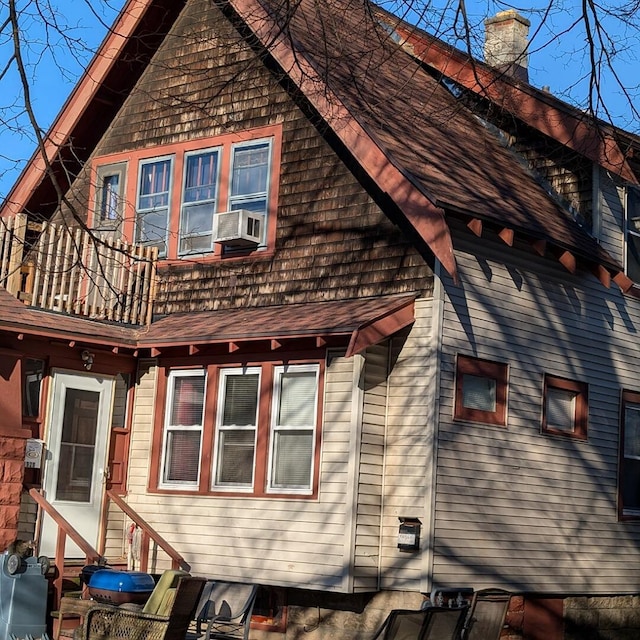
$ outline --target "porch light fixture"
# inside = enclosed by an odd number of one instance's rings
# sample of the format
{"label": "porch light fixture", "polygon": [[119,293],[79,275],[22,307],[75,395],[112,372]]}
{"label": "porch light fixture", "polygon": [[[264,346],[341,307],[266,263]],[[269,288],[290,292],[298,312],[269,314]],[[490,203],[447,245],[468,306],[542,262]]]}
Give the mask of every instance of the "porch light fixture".
{"label": "porch light fixture", "polygon": [[95,354],[90,352],[87,350],[83,350],[81,354],[81,358],[83,363],[84,368],[88,371],[91,370],[92,366],[94,362]]}

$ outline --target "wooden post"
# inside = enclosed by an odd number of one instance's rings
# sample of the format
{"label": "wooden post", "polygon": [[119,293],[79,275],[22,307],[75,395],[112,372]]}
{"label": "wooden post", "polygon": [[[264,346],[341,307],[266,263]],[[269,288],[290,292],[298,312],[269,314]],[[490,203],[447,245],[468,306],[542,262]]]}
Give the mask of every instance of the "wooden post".
{"label": "wooden post", "polygon": [[21,288],[22,272],[21,268],[24,256],[24,245],[27,222],[25,214],[19,214],[15,216],[13,232],[11,235],[11,246],[7,276],[6,289],[17,298]]}

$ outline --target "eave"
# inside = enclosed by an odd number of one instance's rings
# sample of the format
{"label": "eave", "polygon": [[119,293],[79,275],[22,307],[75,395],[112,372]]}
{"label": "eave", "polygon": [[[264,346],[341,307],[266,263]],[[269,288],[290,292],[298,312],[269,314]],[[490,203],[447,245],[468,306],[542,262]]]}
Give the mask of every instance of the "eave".
{"label": "eave", "polygon": [[625,154],[604,123],[597,122],[575,109],[525,83],[515,80],[422,32],[393,18],[386,21],[399,37],[405,50],[419,61],[437,70],[444,76],[508,112],[538,131],[580,154],[632,184],[639,184],[638,178],[631,168]]}

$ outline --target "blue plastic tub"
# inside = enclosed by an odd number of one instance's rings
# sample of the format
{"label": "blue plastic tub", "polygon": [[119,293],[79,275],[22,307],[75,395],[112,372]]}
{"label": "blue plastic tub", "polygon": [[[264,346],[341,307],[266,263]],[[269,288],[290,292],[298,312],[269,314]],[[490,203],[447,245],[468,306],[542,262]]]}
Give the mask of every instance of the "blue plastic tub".
{"label": "blue plastic tub", "polygon": [[119,571],[111,569],[103,569],[93,573],[90,578],[88,587],[91,597],[98,602],[119,605],[124,603],[145,604],[155,586],[153,578],[148,573],[132,571]]}

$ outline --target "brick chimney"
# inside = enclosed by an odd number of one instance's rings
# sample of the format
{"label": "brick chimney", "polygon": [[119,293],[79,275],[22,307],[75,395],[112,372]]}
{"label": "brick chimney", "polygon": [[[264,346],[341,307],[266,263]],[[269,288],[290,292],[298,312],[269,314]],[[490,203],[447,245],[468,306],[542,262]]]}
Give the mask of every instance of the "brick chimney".
{"label": "brick chimney", "polygon": [[484,54],[486,63],[519,80],[528,82],[528,57],[527,50],[530,21],[523,17],[514,8],[500,12],[494,17],[485,20],[485,37]]}

